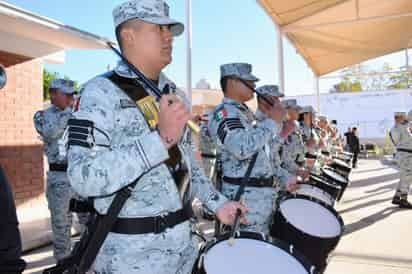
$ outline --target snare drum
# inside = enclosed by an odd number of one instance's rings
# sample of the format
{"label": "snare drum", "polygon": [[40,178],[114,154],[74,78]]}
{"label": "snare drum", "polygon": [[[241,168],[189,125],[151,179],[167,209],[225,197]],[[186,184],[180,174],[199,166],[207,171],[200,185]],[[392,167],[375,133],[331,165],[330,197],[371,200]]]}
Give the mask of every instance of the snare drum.
{"label": "snare drum", "polygon": [[349,164],[344,161],[340,159],[336,159],[336,157],[330,165],[330,167],[331,167],[346,178],[348,178],[351,171],[351,168]]}
{"label": "snare drum", "polygon": [[341,190],[341,186],[331,183],[327,181],[323,177],[313,174],[311,174],[310,179],[310,183],[318,187],[330,195],[335,200],[340,196]]}
{"label": "snare drum", "polygon": [[331,206],[333,206],[335,202],[335,199],[328,193],[314,184],[306,183],[301,183],[303,184],[299,184],[299,188],[296,191],[297,194],[309,196],[320,200]]}
{"label": "snare drum", "polygon": [[341,190],[338,196],[337,195],[337,199],[339,202],[349,183],[348,179],[347,179],[343,176],[332,169],[328,167],[324,167],[323,169],[322,167],[322,175],[326,178],[330,180],[341,187]]}
{"label": "snare drum", "polygon": [[293,247],[281,241],[277,240],[271,242],[265,241],[262,235],[254,232],[248,232],[242,231],[237,233],[233,245],[228,243],[229,235],[227,234],[222,236],[215,240],[208,243],[201,249],[199,257],[193,269],[193,274],[249,274],[253,273],[260,274],[272,274],[276,273],[281,274],[313,274],[318,273],[313,265],[311,265],[305,257]]}
{"label": "snare drum", "polygon": [[274,219],[271,229],[271,236],[292,244],[295,248],[303,253],[316,267],[321,274],[326,267],[327,258],[329,254],[337,245],[342,235],[343,229],[343,220],[339,215],[332,207],[321,201],[311,197],[297,194],[291,194],[280,199],[278,208],[274,215]]}

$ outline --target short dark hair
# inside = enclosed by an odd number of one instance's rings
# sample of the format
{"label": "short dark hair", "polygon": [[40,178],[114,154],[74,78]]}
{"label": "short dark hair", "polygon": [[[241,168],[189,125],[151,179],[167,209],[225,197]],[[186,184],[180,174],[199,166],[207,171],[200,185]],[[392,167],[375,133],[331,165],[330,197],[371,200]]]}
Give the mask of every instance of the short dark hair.
{"label": "short dark hair", "polygon": [[127,27],[131,27],[131,23],[136,20],[129,20],[127,21],[126,21],[117,26],[115,30],[116,39],[118,43],[119,47],[122,52],[123,49],[123,44],[121,38],[121,33],[123,29]]}
{"label": "short dark hair", "polygon": [[352,130],[355,131],[358,129],[355,127],[353,127]]}
{"label": "short dark hair", "polygon": [[222,77],[220,80],[220,85],[223,92],[224,93],[226,92],[227,86],[227,81],[231,78],[227,76],[226,77]]}

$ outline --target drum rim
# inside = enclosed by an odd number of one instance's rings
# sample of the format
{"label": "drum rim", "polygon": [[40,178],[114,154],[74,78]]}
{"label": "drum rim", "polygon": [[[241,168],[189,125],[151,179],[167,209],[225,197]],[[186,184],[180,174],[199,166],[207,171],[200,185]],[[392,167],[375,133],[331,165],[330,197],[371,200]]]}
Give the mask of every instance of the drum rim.
{"label": "drum rim", "polygon": [[[332,195],[331,195],[327,192],[317,186],[316,184],[308,182],[304,182],[299,184],[300,185],[308,185],[320,190],[321,191],[329,197],[332,202],[332,205],[335,201],[335,200]],[[310,195],[301,194],[301,195],[309,196]],[[301,193],[298,193],[296,194],[300,194]]]}
{"label": "drum rim", "polygon": [[338,158],[334,158],[333,160],[335,164],[341,167],[346,169],[351,170],[351,167],[343,160]]}
{"label": "drum rim", "polygon": [[[339,182],[339,183],[347,185],[349,182],[349,180],[348,180],[342,175],[335,171],[331,168],[322,167],[322,172],[324,172],[324,176],[331,180]],[[333,172],[337,174],[345,180],[344,182],[335,178],[334,178],[328,174],[326,174],[328,173],[323,171],[326,171],[324,170]]]}
{"label": "drum rim", "polygon": [[[303,253],[298,250],[292,245],[288,244],[280,239],[274,238],[271,240],[267,240],[261,233],[250,231],[238,231],[235,236],[235,238],[244,238],[251,239],[264,242],[274,246],[280,249],[297,260],[301,264],[308,274],[318,274],[316,266],[311,263],[310,260],[305,257]],[[214,238],[208,242],[200,249],[199,254],[205,255],[212,247],[225,240],[227,240],[231,237],[231,233],[225,233]],[[293,253],[289,252],[291,247],[293,248]],[[251,236],[255,236],[259,235],[260,239]],[[202,263],[201,267],[204,268],[204,263]]]}
{"label": "drum rim", "polygon": [[327,184],[325,185],[329,185],[340,190],[339,191],[343,190],[341,189],[343,188],[339,185],[334,184],[325,180],[325,179],[318,175],[310,173],[310,178],[314,178],[314,180],[319,180],[316,182]]}
{"label": "drum rim", "polygon": [[337,218],[339,223],[341,227],[341,230],[339,235],[330,237],[320,237],[313,235],[307,233],[294,226],[294,225],[289,222],[288,223],[303,234],[311,237],[315,237],[323,239],[333,239],[338,237],[339,238],[343,236],[345,226],[342,218],[338,212],[333,207],[318,199],[306,195],[298,194],[293,194],[291,193],[279,198],[278,207],[277,211],[281,214],[286,221],[288,221],[286,217],[283,214],[280,208],[280,204],[284,201],[290,199],[300,199],[309,200],[321,205],[327,209]]}

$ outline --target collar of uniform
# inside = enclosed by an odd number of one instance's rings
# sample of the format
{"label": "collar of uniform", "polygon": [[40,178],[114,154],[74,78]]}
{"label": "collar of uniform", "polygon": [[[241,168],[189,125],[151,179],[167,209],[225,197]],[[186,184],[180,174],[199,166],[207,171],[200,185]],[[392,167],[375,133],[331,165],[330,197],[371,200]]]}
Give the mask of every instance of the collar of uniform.
{"label": "collar of uniform", "polygon": [[[114,70],[115,73],[120,76],[126,78],[134,79],[139,77],[133,72],[130,69],[123,61],[118,61],[117,65]],[[158,86],[161,91],[165,85],[166,84],[170,82],[165,75],[161,72],[159,76],[159,79]]]}
{"label": "collar of uniform", "polygon": [[230,98],[224,97],[223,102],[223,104],[230,104],[235,106],[241,109],[242,110],[246,111],[250,111],[250,110],[247,106],[246,104],[242,103],[241,103]]}
{"label": "collar of uniform", "polygon": [[259,109],[257,109],[255,115],[257,119],[257,120],[261,121],[267,118],[267,115],[264,113]]}

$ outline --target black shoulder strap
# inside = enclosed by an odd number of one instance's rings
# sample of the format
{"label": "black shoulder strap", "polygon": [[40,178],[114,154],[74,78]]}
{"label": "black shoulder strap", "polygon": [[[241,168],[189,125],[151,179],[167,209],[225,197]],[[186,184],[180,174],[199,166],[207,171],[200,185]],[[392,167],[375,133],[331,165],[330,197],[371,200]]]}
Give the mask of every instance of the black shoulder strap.
{"label": "black shoulder strap", "polygon": [[135,102],[149,95],[139,82],[138,82],[136,78],[132,78],[122,77],[117,74],[113,71],[111,71],[101,76],[103,76],[108,79],[119,88],[122,90]]}
{"label": "black shoulder strap", "polygon": [[81,258],[78,268],[78,273],[85,273],[89,270],[95,259],[102,245],[108,234],[111,230],[113,226],[116,221],[119,214],[126,201],[131,195],[132,192],[137,183],[140,179],[146,173],[142,173],[134,182],[120,190],[116,195],[108,210],[107,214],[100,216],[97,220],[97,225],[93,233],[89,238],[86,249]]}

